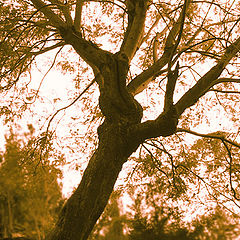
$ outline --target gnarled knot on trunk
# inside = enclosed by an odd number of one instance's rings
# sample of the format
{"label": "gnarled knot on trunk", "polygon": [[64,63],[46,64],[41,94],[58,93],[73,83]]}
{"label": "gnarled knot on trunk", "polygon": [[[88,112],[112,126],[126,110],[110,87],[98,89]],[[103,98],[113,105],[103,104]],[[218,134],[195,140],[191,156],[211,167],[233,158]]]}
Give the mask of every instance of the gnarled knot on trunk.
{"label": "gnarled knot on trunk", "polygon": [[122,101],[122,98],[112,97],[108,94],[104,93],[102,93],[99,98],[99,102],[100,108],[104,116],[110,121],[117,122],[115,121],[124,122],[135,123],[139,123],[141,120],[143,115],[143,111],[142,106],[137,102],[139,101],[135,100],[133,96],[129,96],[128,102],[124,101]]}
{"label": "gnarled knot on trunk", "polygon": [[115,122],[105,119],[105,121],[99,126],[97,130],[99,139],[99,145],[106,145],[107,147],[107,143],[111,142],[112,148],[115,148],[118,153],[118,155],[124,157],[128,157],[130,156],[132,152],[136,150],[140,143],[137,139],[133,141],[129,134],[129,124],[131,124],[124,121],[125,120],[121,121]]}

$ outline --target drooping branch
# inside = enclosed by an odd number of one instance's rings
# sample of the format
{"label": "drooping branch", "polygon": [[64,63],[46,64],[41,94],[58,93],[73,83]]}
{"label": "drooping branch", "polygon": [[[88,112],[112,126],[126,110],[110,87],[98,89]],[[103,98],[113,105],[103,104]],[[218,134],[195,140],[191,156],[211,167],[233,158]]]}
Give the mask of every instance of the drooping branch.
{"label": "drooping branch", "polygon": [[47,136],[52,122],[58,113],[62,111],[67,109],[72,106],[81,98],[84,93],[88,91],[88,89],[96,82],[96,78],[98,77],[95,77],[87,86],[73,101],[66,106],[63,107],[59,109],[53,114],[48,123],[46,131],[46,134]]}
{"label": "drooping branch", "polygon": [[57,48],[60,47],[64,46],[66,44],[63,42],[59,42],[51,46],[43,48],[38,51],[32,51],[28,54],[30,55],[32,55],[36,56],[47,52]]}
{"label": "drooping branch", "polygon": [[227,151],[229,159],[230,159],[229,166],[230,164],[229,169],[229,180],[231,188],[231,189],[233,193],[234,198],[239,201],[240,199],[240,198],[237,197],[237,195],[236,191],[233,186],[232,173],[232,169],[233,159],[231,151],[227,144],[226,144],[224,140],[222,140],[222,142]]}
{"label": "drooping branch", "polygon": [[[188,167],[182,164],[180,164],[176,166],[176,168],[180,168],[184,169],[190,173],[192,175],[196,177],[202,182],[203,182],[206,187],[207,192],[208,191],[209,195],[213,197],[216,200],[218,200],[216,196],[213,196],[215,195],[209,192],[208,188],[209,187],[215,191],[216,193],[220,195],[226,199],[231,202],[239,208],[240,208],[240,205],[235,201],[225,194],[209,183],[202,177],[198,174],[193,171]],[[232,210],[226,207],[222,201],[220,204],[234,215],[239,216],[235,214]]]}
{"label": "drooping branch", "polygon": [[201,97],[214,85],[219,83],[224,80],[218,80],[219,77],[225,68],[226,66],[236,55],[240,50],[240,38],[239,38],[227,48],[224,55],[222,56],[215,66],[210,69],[204,76],[200,78],[196,84],[186,92],[176,104],[176,107],[179,115],[183,113],[185,109],[195,104],[198,100]]}

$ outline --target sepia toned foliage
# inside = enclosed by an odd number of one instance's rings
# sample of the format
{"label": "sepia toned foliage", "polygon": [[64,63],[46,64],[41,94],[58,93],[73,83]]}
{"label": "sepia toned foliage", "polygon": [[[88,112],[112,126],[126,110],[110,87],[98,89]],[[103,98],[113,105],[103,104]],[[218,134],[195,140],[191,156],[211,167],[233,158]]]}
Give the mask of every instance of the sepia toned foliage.
{"label": "sepia toned foliage", "polygon": [[[41,161],[39,158],[39,154],[35,151],[33,151],[34,137],[32,136],[33,132],[28,133],[25,137],[31,138],[26,144],[18,138],[20,137],[12,132],[6,138],[5,151],[2,156],[2,161],[0,167],[0,223],[0,235],[1,239],[7,239],[13,237],[26,237],[30,239],[44,239],[56,219],[59,210],[63,202],[60,187],[58,183],[58,179],[61,175],[60,171],[54,164],[50,164],[49,160],[51,153],[50,149]],[[31,125],[31,130],[34,130]]]}
{"label": "sepia toned foliage", "polygon": [[[8,123],[42,99],[41,88],[47,74],[53,69],[72,74],[67,76],[74,85],[69,95],[69,102],[53,112],[44,127],[40,155],[44,152],[45,143],[53,136],[52,127],[60,113],[66,111],[76,103],[81,102],[75,109],[72,119],[77,121],[85,114],[85,124],[96,123],[95,128],[88,128],[85,141],[94,141],[97,145],[95,151],[91,148],[92,154],[79,185],[63,207],[58,220],[47,239],[52,240],[87,239],[95,224],[103,212],[124,163],[130,163],[129,158],[135,151],[140,152],[139,164],[147,159],[158,172],[163,180],[161,190],[173,198],[177,198],[197,186],[198,190],[195,194],[199,195],[203,193],[200,182],[214,190],[207,191],[211,197],[234,213],[238,210],[228,205],[229,201],[238,208],[239,194],[238,178],[239,142],[239,54],[240,48],[239,27],[240,5],[234,1],[219,1],[215,2],[201,1],[116,0],[104,1],[79,0],[75,1],[51,0],[10,0],[0,4],[0,90],[4,97],[1,101],[1,115],[5,116]],[[34,85],[34,79],[31,74],[39,64],[45,71],[41,80]],[[78,131],[72,131],[74,139],[68,140],[78,144]],[[47,55],[48,60],[46,65],[41,66],[40,58]],[[150,168],[148,177],[157,184]],[[57,79],[55,85],[56,90],[60,86]],[[60,99],[54,98],[53,103],[57,103]],[[94,105],[98,97],[98,106]],[[227,181],[228,185],[221,185]]]}

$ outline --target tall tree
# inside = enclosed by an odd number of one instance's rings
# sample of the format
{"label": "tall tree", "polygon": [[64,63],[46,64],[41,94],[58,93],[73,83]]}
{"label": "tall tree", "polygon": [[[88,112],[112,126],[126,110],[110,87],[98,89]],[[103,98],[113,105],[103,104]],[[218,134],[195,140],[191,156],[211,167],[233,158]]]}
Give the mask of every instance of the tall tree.
{"label": "tall tree", "polygon": [[[36,148],[33,152],[33,145],[37,146],[32,133],[28,134],[28,142],[26,143],[16,134],[11,131],[9,135],[6,138],[5,151],[2,156],[3,160],[0,167],[0,223],[0,237],[3,238],[18,236],[22,236],[40,240],[45,238],[45,236],[51,228],[56,218],[58,210],[63,201],[60,187],[57,181],[61,175],[61,171],[48,161],[52,154],[49,145],[49,150],[40,161]],[[30,125],[31,132],[34,128]]]}
{"label": "tall tree", "polygon": [[[237,33],[239,29],[239,6],[233,1],[212,2],[202,1],[193,2],[189,0],[175,2],[142,0],[123,0],[97,1],[79,0],[75,1],[51,0],[31,0],[25,1],[19,0],[13,1],[9,0],[1,4],[1,43],[0,47],[1,55],[1,90],[8,90],[13,87],[17,86],[19,91],[20,85],[16,85],[21,79],[22,73],[29,71],[36,57],[57,48],[62,51],[64,45],[70,45],[75,51],[91,68],[95,77],[91,83],[96,82],[100,91],[99,102],[99,107],[104,118],[103,122],[98,128],[98,146],[90,160],[79,185],[62,209],[57,223],[51,234],[47,239],[52,240],[68,240],[87,239],[93,227],[103,211],[107,203],[122,166],[146,139],[171,136],[178,131],[194,132],[182,128],[186,125],[189,113],[193,106],[210,91],[228,94],[237,94],[236,83],[239,83],[238,72],[234,67],[238,62],[238,54],[240,50],[240,38]],[[158,113],[153,120],[143,119],[143,106],[133,97],[148,87],[149,83],[153,84],[148,88],[155,96],[155,106]],[[101,13],[102,18],[84,10],[99,7],[98,3],[102,6]],[[113,44],[108,51],[104,43],[103,36]],[[217,136],[225,143],[239,145],[226,139],[225,136]],[[1,108],[1,113],[9,113],[10,109],[5,106]],[[141,72],[137,75],[131,76],[134,70]],[[108,20],[115,21],[115,25],[107,24]],[[38,95],[37,90],[29,100]],[[181,129],[177,128],[181,119]],[[199,67],[200,73],[194,74]],[[91,25],[94,18],[99,18]],[[49,125],[46,134],[48,138]],[[123,28],[118,28],[121,23]],[[233,99],[226,97],[229,101]]]}

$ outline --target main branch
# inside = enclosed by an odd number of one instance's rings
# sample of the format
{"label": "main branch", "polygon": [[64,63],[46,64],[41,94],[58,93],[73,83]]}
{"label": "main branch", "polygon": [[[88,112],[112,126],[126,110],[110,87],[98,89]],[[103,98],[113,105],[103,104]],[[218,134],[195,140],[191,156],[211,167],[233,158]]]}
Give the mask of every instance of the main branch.
{"label": "main branch", "polygon": [[44,3],[43,1],[39,0],[31,0],[31,1],[37,9],[43,13],[49,20],[53,26],[57,28],[61,27],[65,27],[66,25],[66,23],[56,14],[51,10],[49,6]]}
{"label": "main branch", "polygon": [[186,92],[176,104],[176,106],[178,114],[183,114],[184,110],[193,105],[215,84],[217,84],[221,82],[221,80],[218,81],[218,79],[221,74],[227,65],[236,55],[240,50],[240,38],[239,38],[227,48],[224,55],[221,57],[217,64],[213,67],[201,78],[198,81],[195,85]]}
{"label": "main branch", "polygon": [[147,10],[147,6],[148,0],[129,0],[125,2],[127,2],[128,22],[127,30],[126,30],[123,42],[121,46],[120,52],[124,54],[128,57],[129,61],[133,58],[142,39],[144,30],[145,20]]}

